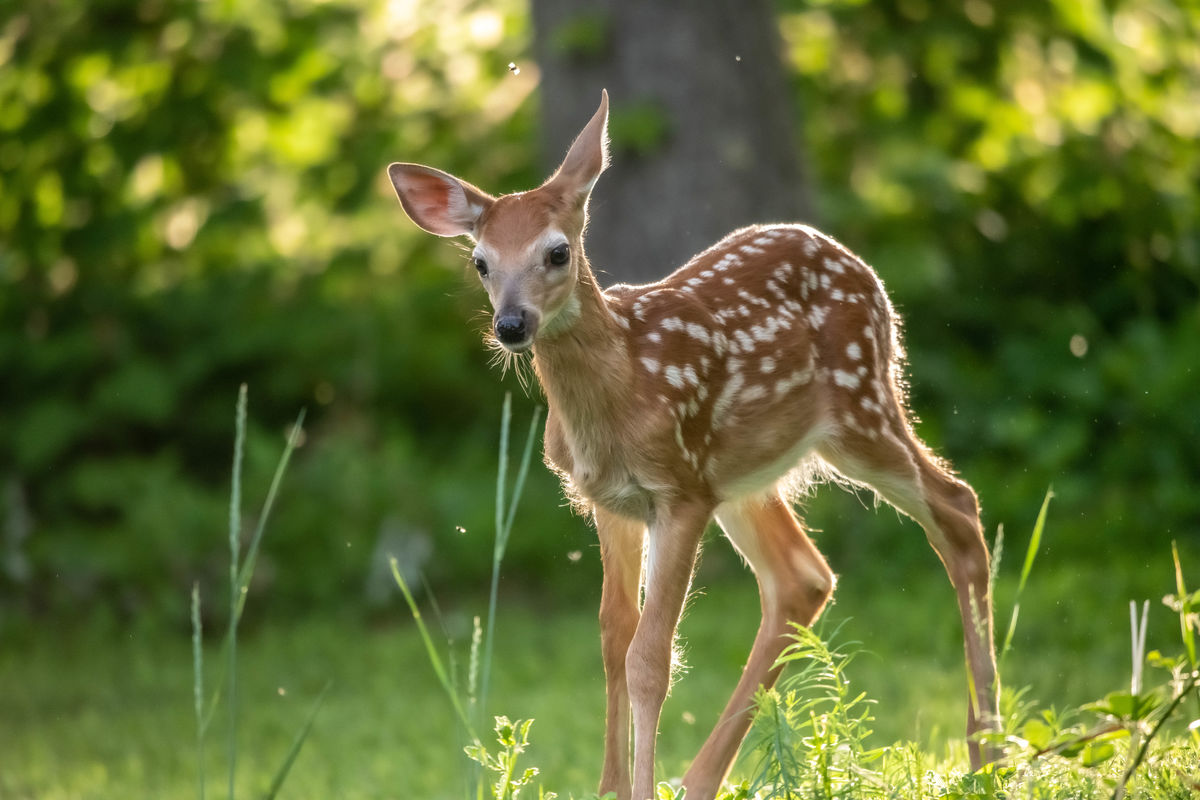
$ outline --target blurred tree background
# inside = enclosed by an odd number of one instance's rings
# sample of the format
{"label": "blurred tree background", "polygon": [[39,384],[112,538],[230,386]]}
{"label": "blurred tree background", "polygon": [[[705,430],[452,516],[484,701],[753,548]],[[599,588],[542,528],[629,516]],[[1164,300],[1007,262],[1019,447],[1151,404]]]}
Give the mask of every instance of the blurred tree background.
{"label": "blurred tree background", "polygon": [[[594,108],[599,86],[636,86],[636,77],[607,72],[619,8],[582,3],[534,35],[530,9],[515,0],[270,0],[63,0],[5,6],[0,32],[0,630],[45,617],[181,624],[193,580],[215,586],[223,574],[234,399],[240,382],[251,386],[247,498],[261,498],[290,420],[307,406],[307,437],[290,473],[259,569],[264,609],[363,608],[379,600],[378,553],[394,551],[440,586],[475,589],[487,580],[497,417],[504,390],[518,391],[517,430],[536,401],[489,367],[479,336],[485,303],[454,250],[404,221],[382,171],[390,160],[421,160],[497,192],[529,188],[544,177],[537,150],[551,109]],[[1064,557],[1127,565],[1200,539],[1200,146],[1200,8],[1167,0],[937,1],[782,0],[770,9],[781,46],[738,53],[695,51],[691,91],[752,96],[759,58],[783,56],[796,159],[808,174],[790,203],[809,198],[816,223],[875,264],[906,319],[913,401],[923,435],[979,490],[988,529],[1004,522],[1026,530],[1049,483],[1059,496],[1051,545]],[[569,517],[552,477],[532,475],[504,572],[509,589],[562,591],[599,565],[583,522]],[[938,569],[919,534],[896,535],[896,520],[862,513],[852,498],[823,492],[808,511],[837,570],[912,560]],[[644,92],[613,96],[614,159],[639,170],[670,156],[684,133],[703,135],[647,77]],[[534,50],[589,71],[581,86],[540,77]],[[775,116],[746,105],[734,124],[752,130]],[[623,237],[597,219],[593,241]],[[693,148],[674,169],[701,170]],[[670,30],[642,25],[640,36],[669,37]],[[702,197],[673,198],[680,215]],[[657,235],[679,239],[664,216]],[[661,208],[633,212],[653,223]]]}

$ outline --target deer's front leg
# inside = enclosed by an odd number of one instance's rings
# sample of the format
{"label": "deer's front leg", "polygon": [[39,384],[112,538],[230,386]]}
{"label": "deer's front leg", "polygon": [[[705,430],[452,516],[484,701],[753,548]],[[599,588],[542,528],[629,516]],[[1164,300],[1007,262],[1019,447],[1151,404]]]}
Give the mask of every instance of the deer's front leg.
{"label": "deer's front leg", "polygon": [[626,657],[627,682],[633,711],[634,743],[633,800],[647,800],[654,796],[654,763],[656,738],[661,711],[670,683],[673,640],[689,586],[700,538],[712,511],[712,506],[695,503],[658,509],[655,521],[650,527],[647,549],[644,607]]}
{"label": "deer's front leg", "polygon": [[639,621],[639,597],[645,524],[608,513],[596,507],[594,514],[600,546],[603,569],[603,584],[600,611],[601,646],[605,670],[607,699],[604,765],[599,787],[599,795],[615,792],[619,800],[630,800],[629,740],[630,704],[626,672],[626,655]]}

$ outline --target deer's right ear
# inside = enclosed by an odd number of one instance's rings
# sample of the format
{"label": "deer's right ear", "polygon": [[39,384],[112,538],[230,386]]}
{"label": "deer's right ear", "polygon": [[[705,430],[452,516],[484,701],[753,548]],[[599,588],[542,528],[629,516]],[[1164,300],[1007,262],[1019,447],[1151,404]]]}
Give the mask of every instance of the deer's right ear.
{"label": "deer's right ear", "polygon": [[393,163],[388,168],[388,174],[406,213],[422,229],[439,236],[474,235],[479,218],[494,201],[491,196],[471,185],[437,169],[415,164]]}

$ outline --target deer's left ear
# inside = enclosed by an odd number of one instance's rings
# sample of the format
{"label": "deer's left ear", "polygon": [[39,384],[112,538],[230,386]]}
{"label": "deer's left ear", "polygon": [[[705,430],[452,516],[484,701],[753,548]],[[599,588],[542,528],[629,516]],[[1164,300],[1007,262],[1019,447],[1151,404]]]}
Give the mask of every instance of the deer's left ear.
{"label": "deer's left ear", "polygon": [[494,202],[493,198],[472,185],[439,170],[417,164],[393,163],[388,168],[389,176],[406,213],[422,229],[439,236],[474,235],[479,217]]}
{"label": "deer's left ear", "polygon": [[608,111],[608,96],[606,90],[602,90],[602,98],[599,108],[575,140],[560,167],[546,183],[560,188],[566,193],[576,194],[586,199],[599,176],[609,164],[607,127]]}

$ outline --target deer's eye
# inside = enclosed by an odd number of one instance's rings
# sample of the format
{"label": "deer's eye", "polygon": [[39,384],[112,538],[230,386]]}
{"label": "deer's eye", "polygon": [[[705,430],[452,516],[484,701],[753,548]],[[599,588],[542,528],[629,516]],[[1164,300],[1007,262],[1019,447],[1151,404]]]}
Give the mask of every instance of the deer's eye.
{"label": "deer's eye", "polygon": [[570,255],[569,245],[566,243],[561,243],[550,250],[548,254],[548,260],[551,265],[558,266],[562,266],[568,263]]}
{"label": "deer's eye", "polygon": [[478,272],[481,277],[487,277],[489,270],[487,263],[483,258],[477,257],[472,257],[472,264]]}

